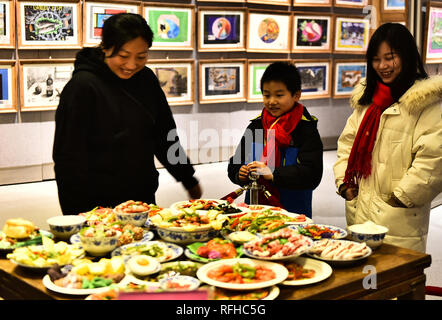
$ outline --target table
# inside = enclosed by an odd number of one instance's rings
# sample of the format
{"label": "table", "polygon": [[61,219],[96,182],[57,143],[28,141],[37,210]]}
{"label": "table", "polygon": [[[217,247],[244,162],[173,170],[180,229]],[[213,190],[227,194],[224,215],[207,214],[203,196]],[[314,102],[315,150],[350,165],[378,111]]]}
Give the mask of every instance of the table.
{"label": "table", "polygon": [[[389,299],[393,298],[404,299],[425,299],[425,278],[424,269],[431,265],[431,255],[383,243],[379,248],[375,249],[371,256],[355,265],[348,267],[333,267],[333,274],[327,279],[319,283],[303,286],[286,286],[280,285],[280,294],[277,298],[286,300],[319,299],[331,300],[340,299]],[[55,293],[45,288],[42,282],[42,275],[17,266],[3,256],[0,259],[0,297],[10,299],[84,299],[84,296],[71,296]],[[367,277],[375,277],[375,281],[363,281]],[[375,288],[364,289],[364,283],[370,286]],[[369,271],[363,271],[367,265]],[[377,270],[374,276],[373,270]]]}

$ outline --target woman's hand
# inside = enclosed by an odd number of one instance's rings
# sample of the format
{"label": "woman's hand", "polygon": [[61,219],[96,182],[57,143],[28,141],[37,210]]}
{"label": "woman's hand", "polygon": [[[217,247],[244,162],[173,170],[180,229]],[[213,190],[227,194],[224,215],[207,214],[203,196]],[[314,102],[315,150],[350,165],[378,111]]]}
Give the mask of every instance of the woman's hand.
{"label": "woman's hand", "polygon": [[265,163],[257,161],[253,161],[247,165],[249,172],[255,172],[266,180],[273,180],[273,174],[271,170]]}
{"label": "woman's hand", "polygon": [[358,188],[347,188],[344,192],[344,197],[347,201],[351,201],[352,200],[356,197],[357,197],[358,193]]}
{"label": "woman's hand", "polygon": [[192,188],[187,190],[188,194],[191,200],[192,199],[200,199],[202,194],[202,190],[199,183],[192,187]]}
{"label": "woman's hand", "polygon": [[249,174],[249,170],[247,166],[246,165],[242,165],[240,169],[238,175],[239,180],[245,183],[247,183],[249,180],[248,176]]}

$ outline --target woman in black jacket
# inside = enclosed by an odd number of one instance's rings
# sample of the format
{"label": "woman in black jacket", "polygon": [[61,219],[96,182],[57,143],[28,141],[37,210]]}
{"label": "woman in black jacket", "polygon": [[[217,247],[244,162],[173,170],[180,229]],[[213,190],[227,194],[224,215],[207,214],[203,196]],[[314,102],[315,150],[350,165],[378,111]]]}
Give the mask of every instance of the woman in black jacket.
{"label": "woman in black jacket", "polygon": [[72,78],[63,89],[56,115],[56,125],[53,152],[54,166],[61,208],[64,214],[76,214],[90,210],[97,206],[113,207],[127,200],[143,201],[149,203],[155,203],[155,193],[158,187],[158,172],[155,167],[154,156],[160,161],[176,180],[181,182],[187,190],[191,198],[200,198],[201,189],[197,179],[193,176],[195,172],[180,143],[176,131],[176,124],[165,96],[154,73],[146,66],[148,51],[152,44],[153,33],[143,17],[136,14],[123,13],[112,16],[103,25],[102,42],[98,48],[84,48],[77,54]]}

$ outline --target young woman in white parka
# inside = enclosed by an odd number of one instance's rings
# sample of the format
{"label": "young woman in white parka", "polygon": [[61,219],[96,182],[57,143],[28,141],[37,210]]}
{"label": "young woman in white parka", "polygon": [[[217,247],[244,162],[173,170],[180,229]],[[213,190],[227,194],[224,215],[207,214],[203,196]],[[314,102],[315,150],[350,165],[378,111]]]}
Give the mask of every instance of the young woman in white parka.
{"label": "young woman in white parka", "polygon": [[338,140],[337,161],[334,166],[335,181],[339,194],[346,199],[346,215],[347,225],[359,224],[368,221],[385,226],[389,229],[384,242],[419,251],[425,253],[431,202],[442,190],[442,76],[428,76],[424,69],[414,38],[405,26],[397,23],[386,23],[378,28],[372,36],[366,53],[367,69],[367,77],[355,87],[350,100],[351,106],[354,110]]}

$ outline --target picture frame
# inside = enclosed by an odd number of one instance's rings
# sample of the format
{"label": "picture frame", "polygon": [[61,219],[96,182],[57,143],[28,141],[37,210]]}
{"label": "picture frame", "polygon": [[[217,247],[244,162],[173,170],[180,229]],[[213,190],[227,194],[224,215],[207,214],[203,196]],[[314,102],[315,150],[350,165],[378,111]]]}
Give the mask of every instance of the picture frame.
{"label": "picture frame", "polygon": [[381,0],[383,4],[382,5],[382,10],[385,11],[394,11],[392,12],[405,11],[406,9],[406,0]]}
{"label": "picture frame", "polygon": [[288,6],[292,5],[291,4],[291,0],[247,0],[247,3],[263,4],[268,5]]}
{"label": "picture frame", "polygon": [[199,7],[198,12],[198,52],[212,52],[235,51],[245,51],[245,42],[246,8],[224,8],[220,9],[209,7]]}
{"label": "picture frame", "polygon": [[337,7],[358,8],[363,8],[368,5],[368,0],[334,0],[334,6]]}
{"label": "picture frame", "polygon": [[325,59],[302,59],[298,60],[293,60],[300,74],[302,83],[301,88],[302,93],[301,96],[301,100],[316,99],[323,98],[327,98],[331,97],[331,60]]}
{"label": "picture frame", "polygon": [[2,0],[0,3],[0,48],[15,48],[15,2],[12,0]]}
{"label": "picture frame", "polygon": [[291,38],[292,25],[291,21],[292,17],[291,13],[280,11],[263,11],[265,10],[255,11],[249,10],[248,15],[247,42],[247,52],[263,52],[286,53],[290,53],[291,49]]}
{"label": "picture frame", "polygon": [[58,106],[60,94],[67,82],[71,79],[74,68],[74,59],[44,59],[38,60],[28,59],[20,60],[19,66],[20,88],[20,103],[22,111],[34,111],[55,110]]}
{"label": "picture frame", "polygon": [[442,31],[442,3],[432,1],[427,3],[426,19],[425,26],[424,46],[422,51],[423,53],[423,61],[427,64],[442,63],[442,37],[439,35]]}
{"label": "picture frame", "polygon": [[194,60],[186,60],[151,60],[145,65],[148,67],[155,73],[166,96],[168,102],[170,106],[181,105],[192,105],[195,101],[194,97],[195,85],[195,64]]}
{"label": "picture frame", "polygon": [[246,59],[231,59],[227,60],[199,60],[199,104],[216,103],[237,102],[246,101],[246,90],[245,86],[246,82]]}
{"label": "picture frame", "polygon": [[154,34],[153,42],[150,50],[194,50],[195,18],[195,9],[194,5],[178,4],[164,4],[147,2],[142,5],[143,15],[152,30]]}
{"label": "picture frame", "polygon": [[303,14],[305,13],[299,14],[295,12],[292,19],[293,27],[292,52],[297,53],[312,53],[316,52],[331,53],[333,45],[333,26],[334,20],[332,15],[311,13]]}
{"label": "picture frame", "polygon": [[293,0],[292,6],[297,7],[295,6],[308,7],[331,7],[332,5],[332,0]]}
{"label": "picture frame", "polygon": [[333,94],[333,98],[347,98],[351,97],[352,92],[354,88],[359,82],[362,79],[366,77],[367,68],[366,65],[366,61],[362,60],[352,59],[341,59],[339,60],[335,60],[334,63]]}
{"label": "picture frame", "polygon": [[141,13],[141,1],[124,1],[96,0],[87,0],[83,2],[83,46],[97,46],[101,41],[101,32],[104,21],[111,16],[118,13]]}
{"label": "picture frame", "polygon": [[42,1],[30,0],[17,0],[17,7],[18,49],[76,49],[81,48],[82,38],[81,8],[79,0]]}
{"label": "picture frame", "polygon": [[0,113],[6,113],[17,112],[17,81],[16,77],[17,75],[17,71],[16,62],[12,60],[0,60]]}
{"label": "picture frame", "polygon": [[196,0],[196,2],[215,2],[232,3],[244,3],[247,1],[245,0]]}
{"label": "picture frame", "polygon": [[263,102],[262,94],[260,86],[260,82],[262,75],[267,67],[269,65],[274,62],[279,61],[291,61],[288,59],[251,59],[247,61],[247,71],[248,75],[247,77],[248,81],[247,92],[247,103]]}
{"label": "picture frame", "polygon": [[370,20],[357,17],[335,17],[335,27],[334,50],[335,53],[343,52],[350,53],[357,53],[364,54],[368,46],[369,37],[370,33]]}

